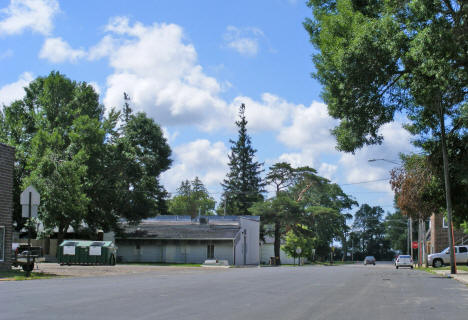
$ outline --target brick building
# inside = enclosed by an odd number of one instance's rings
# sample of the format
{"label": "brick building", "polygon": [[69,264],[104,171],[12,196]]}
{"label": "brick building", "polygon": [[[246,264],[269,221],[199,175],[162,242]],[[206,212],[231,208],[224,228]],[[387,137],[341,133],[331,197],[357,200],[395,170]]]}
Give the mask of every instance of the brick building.
{"label": "brick building", "polygon": [[12,227],[12,218],[13,196],[13,175],[15,150],[11,147],[0,143],[0,270],[11,269]]}
{"label": "brick building", "polygon": [[[428,253],[438,253],[449,246],[448,239],[448,226],[445,219],[442,214],[433,214],[430,219],[430,240],[428,243]],[[463,231],[454,229],[454,239],[455,245],[465,244],[468,243],[468,234],[464,234]]]}

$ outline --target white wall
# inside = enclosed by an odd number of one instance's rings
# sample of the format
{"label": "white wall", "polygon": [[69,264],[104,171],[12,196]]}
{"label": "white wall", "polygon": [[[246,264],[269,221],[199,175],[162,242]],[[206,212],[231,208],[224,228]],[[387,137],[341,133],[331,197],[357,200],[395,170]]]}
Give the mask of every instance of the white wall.
{"label": "white wall", "polygon": [[[260,256],[259,245],[260,225],[259,221],[251,220],[247,218],[240,217],[241,236],[240,240],[236,246],[236,265],[240,265],[244,264],[244,250],[246,250],[245,257],[245,264],[250,265],[258,265],[260,262]],[[245,231],[245,237],[243,236]],[[245,240],[245,246],[244,243],[244,238]]]}
{"label": "white wall", "polygon": [[[207,258],[207,249],[208,243],[214,243],[214,249],[215,259],[222,260],[228,260],[229,264],[233,264],[233,243],[231,240],[227,241],[177,241],[147,240],[117,240],[117,244],[118,248],[117,255],[122,257],[122,262],[144,262],[167,263],[191,263],[202,264]],[[137,249],[137,244],[139,244],[140,250]]]}
{"label": "white wall", "polygon": [[[262,264],[269,264],[270,257],[274,257],[274,244],[266,243],[268,244],[263,244],[260,246],[261,258],[261,260],[260,258]],[[281,263],[284,264],[294,264],[294,258],[290,257],[282,250],[280,250],[280,255]],[[298,263],[298,259],[296,257],[295,263]]]}

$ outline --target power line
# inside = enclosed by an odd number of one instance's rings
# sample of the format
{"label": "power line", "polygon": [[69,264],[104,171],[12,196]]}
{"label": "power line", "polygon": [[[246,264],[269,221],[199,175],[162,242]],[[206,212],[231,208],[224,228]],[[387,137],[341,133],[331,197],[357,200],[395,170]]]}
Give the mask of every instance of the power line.
{"label": "power line", "polygon": [[353,185],[369,183],[384,181],[387,181],[391,179],[389,178],[384,178],[386,179],[381,179],[365,181],[352,183],[343,184],[339,184],[339,186],[344,186]]}

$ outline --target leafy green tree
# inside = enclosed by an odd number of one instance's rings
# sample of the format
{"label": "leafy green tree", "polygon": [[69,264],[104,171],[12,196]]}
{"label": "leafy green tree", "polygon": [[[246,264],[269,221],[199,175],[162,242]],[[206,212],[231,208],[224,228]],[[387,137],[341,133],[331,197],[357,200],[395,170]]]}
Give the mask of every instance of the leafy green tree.
{"label": "leafy green tree", "polygon": [[[333,233],[333,237],[337,237],[341,241],[344,253],[343,257],[347,255],[347,245],[346,235],[349,230],[346,221],[352,218],[352,215],[346,212],[359,204],[353,198],[349,196],[336,184],[330,183],[330,181],[322,177],[318,176],[313,168],[305,167],[295,169],[295,183],[290,190],[300,202],[306,210],[310,207],[317,208],[321,207],[333,209],[340,214],[341,218],[337,221],[340,232],[338,236]],[[322,252],[330,249],[329,246],[324,246],[316,252],[323,257],[328,256]],[[325,237],[323,239],[330,238],[324,234],[320,234]]]}
{"label": "leafy green tree", "polygon": [[[404,112],[411,122],[406,128],[423,142],[429,137],[439,140],[442,153],[446,205],[449,224],[449,242],[451,238],[452,201],[447,140],[452,132],[463,130],[458,126],[463,106],[467,104],[468,92],[468,41],[465,36],[468,18],[468,12],[465,0],[407,1],[310,0],[308,4],[313,9],[314,19],[307,19],[304,24],[314,45],[319,51],[313,58],[317,71],[315,75],[324,86],[323,98],[328,105],[330,115],[342,121],[333,131],[340,150],[351,152],[365,145],[380,143],[383,138],[378,129],[384,124],[394,120],[396,112]],[[456,270],[452,263],[452,274]],[[451,262],[454,254],[451,249]]]}
{"label": "leafy green tree", "polygon": [[235,215],[250,215],[248,210],[255,202],[263,200],[263,194],[265,184],[261,176],[263,164],[258,162],[254,159],[256,151],[251,144],[251,139],[247,132],[247,121],[245,115],[245,105],[241,104],[239,111],[240,120],[236,121],[236,125],[238,128],[238,137],[237,141],[230,140],[231,146],[231,152],[228,157],[229,159],[229,171],[222,184],[223,190],[223,198],[221,202],[225,203],[227,213]]}
{"label": "leafy green tree", "polygon": [[407,250],[408,238],[408,218],[402,214],[398,209],[396,212],[387,214],[384,221],[385,234],[385,238],[390,241],[391,248],[396,251],[403,253],[404,252],[408,254]]}
{"label": "leafy green tree", "polygon": [[[280,162],[275,164],[269,168],[269,171],[266,177],[266,183],[270,185],[274,186],[276,194],[274,195],[278,198],[284,190],[285,191],[294,183],[295,171],[289,163],[284,162]],[[268,218],[261,223],[272,223],[274,226],[274,253],[275,257],[280,257],[281,244],[281,238],[285,228],[287,224],[289,224],[292,222],[279,214],[277,214]],[[276,264],[281,264],[280,258],[276,260]],[[289,215],[289,212],[280,212],[284,214]]]}
{"label": "leafy green tree", "polygon": [[215,201],[209,194],[202,182],[197,176],[193,181],[186,180],[181,182],[181,184],[177,191],[177,195],[172,198],[169,202],[169,213],[175,215],[185,215],[189,214],[192,218],[197,216],[199,212],[204,215],[214,215]]}
{"label": "leafy green tree", "polygon": [[355,214],[354,217],[354,221],[352,227],[354,234],[358,236],[359,243],[362,253],[366,255],[373,255],[378,259],[387,258],[391,258],[392,254],[390,246],[390,242],[385,237],[385,226],[383,220],[383,216],[384,210],[378,206],[372,207],[367,204],[363,204]]}
{"label": "leafy green tree", "polygon": [[[295,225],[303,214],[303,211],[298,202],[291,198],[291,196],[285,193],[280,193],[276,196],[263,202],[260,201],[254,204],[249,210],[254,215],[260,216],[267,235],[273,235],[275,239],[274,246],[275,262],[277,266],[281,264],[280,256],[281,238],[287,231],[290,226]],[[268,227],[273,225],[273,228]]]}
{"label": "leafy green tree", "polygon": [[[86,214],[89,198],[86,192],[86,184],[90,183],[88,176],[88,167],[94,158],[102,149],[105,134],[100,121],[104,110],[93,88],[85,83],[75,83],[57,72],[52,72],[48,77],[36,79],[25,88],[26,94],[24,98],[4,107],[1,139],[16,147],[18,160],[15,166],[15,200],[19,202],[19,194],[26,185],[31,183],[37,186],[43,197],[40,215],[46,227],[57,227],[62,234],[70,225],[78,226]],[[17,205],[13,215],[19,226],[23,223],[20,217],[20,209]]]}
{"label": "leafy green tree", "polygon": [[124,218],[133,223],[143,219],[168,212],[166,200],[168,194],[159,181],[159,175],[170,167],[172,162],[170,158],[171,150],[160,127],[144,113],[130,114],[129,121],[122,126],[121,130],[117,131],[112,143],[109,147],[112,160],[110,165],[106,169],[108,173],[113,175],[108,182],[108,186],[113,186],[114,205],[112,209],[117,216]]}
{"label": "leafy green tree", "polygon": [[345,221],[351,217],[345,211],[358,204],[342,191],[338,185],[332,184],[326,179],[317,175],[315,169],[308,167],[292,168],[288,163],[277,163],[271,167],[267,177],[267,182],[275,187],[276,191],[275,197],[262,203],[258,203],[250,210],[256,215],[262,215],[262,224],[267,226],[266,234],[274,234],[275,242],[274,248],[276,257],[280,257],[281,240],[288,231],[294,232],[295,236],[308,242],[312,239],[317,251],[317,255],[322,258],[327,258],[333,239],[341,239],[346,247],[344,236],[348,229]]}
{"label": "leafy green tree", "polygon": [[[159,127],[143,114],[130,115],[120,129],[116,127],[121,113],[111,110],[108,116],[104,118],[104,108],[99,102],[99,98],[90,84],[74,82],[58,72],[52,72],[46,77],[39,77],[25,88],[26,94],[24,98],[4,107],[0,117],[0,140],[15,147],[17,160],[15,166],[14,201],[19,205],[19,195],[25,186],[32,183],[38,188],[41,195],[40,217],[46,228],[51,229],[57,228],[61,238],[70,225],[78,232],[86,224],[89,230],[115,228],[119,217],[133,221],[159,213],[164,206],[165,190],[158,184],[158,175],[170,166],[170,149],[165,140]],[[21,218],[21,208],[17,204],[12,215],[20,228],[25,223]]]}
{"label": "leafy green tree", "polygon": [[[305,257],[311,261],[314,261],[314,256],[313,251],[316,247],[315,238],[305,237],[300,234],[299,235],[295,232],[293,230],[289,230],[285,236],[285,243],[282,247],[282,250],[289,256],[295,258],[301,257]],[[299,254],[296,252],[299,247],[301,249],[301,253]]]}

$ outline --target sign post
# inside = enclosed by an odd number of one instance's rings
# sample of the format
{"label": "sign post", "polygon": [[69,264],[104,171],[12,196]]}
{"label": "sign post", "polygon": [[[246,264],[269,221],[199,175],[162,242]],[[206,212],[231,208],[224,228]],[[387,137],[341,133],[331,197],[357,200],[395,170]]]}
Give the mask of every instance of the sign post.
{"label": "sign post", "polygon": [[296,250],[296,254],[300,255],[298,257],[298,266],[302,265],[301,264],[301,255],[302,251],[301,247],[297,247]]}
{"label": "sign post", "polygon": [[[21,193],[20,198],[20,203],[22,206],[22,217],[28,217],[28,245],[27,258],[26,277],[29,277],[33,268],[30,268],[31,239],[31,218],[37,216],[37,208],[40,203],[40,195],[34,187],[30,185]],[[27,215],[25,214],[27,211]]]}

